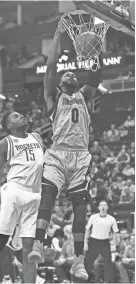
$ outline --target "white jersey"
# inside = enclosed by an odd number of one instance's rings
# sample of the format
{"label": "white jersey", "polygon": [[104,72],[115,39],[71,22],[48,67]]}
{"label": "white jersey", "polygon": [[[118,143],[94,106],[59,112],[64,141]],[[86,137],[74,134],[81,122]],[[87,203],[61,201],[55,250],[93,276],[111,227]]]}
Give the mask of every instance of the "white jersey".
{"label": "white jersey", "polygon": [[39,135],[35,133],[31,133],[33,134],[28,134],[28,137],[24,138],[20,138],[10,135],[6,137],[8,144],[7,160],[10,168],[7,177],[7,182],[14,182],[26,187],[34,188],[38,188],[39,186],[39,190],[40,192],[41,184],[41,179],[43,171],[43,163],[44,157],[43,146],[42,141]]}

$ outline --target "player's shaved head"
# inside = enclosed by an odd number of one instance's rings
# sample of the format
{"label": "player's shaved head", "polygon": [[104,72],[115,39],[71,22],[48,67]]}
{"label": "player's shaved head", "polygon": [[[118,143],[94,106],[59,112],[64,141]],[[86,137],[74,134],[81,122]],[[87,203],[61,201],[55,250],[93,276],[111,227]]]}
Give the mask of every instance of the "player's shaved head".
{"label": "player's shaved head", "polygon": [[78,83],[76,75],[72,72],[66,72],[66,74],[65,72],[61,78],[60,83],[61,88],[62,87],[65,87],[71,89],[73,89],[74,92],[78,87]]}

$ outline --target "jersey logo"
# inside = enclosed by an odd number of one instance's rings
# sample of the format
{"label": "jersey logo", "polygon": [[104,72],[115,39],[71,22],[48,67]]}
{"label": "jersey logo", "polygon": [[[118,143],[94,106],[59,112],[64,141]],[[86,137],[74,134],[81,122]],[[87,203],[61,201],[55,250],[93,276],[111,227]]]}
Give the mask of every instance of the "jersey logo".
{"label": "jersey logo", "polygon": [[80,105],[84,105],[84,103],[83,99],[78,99],[74,98],[70,100],[67,98],[63,98],[62,105],[71,105],[75,104]]}
{"label": "jersey logo", "polygon": [[14,143],[18,143],[18,140],[17,139],[13,139]]}

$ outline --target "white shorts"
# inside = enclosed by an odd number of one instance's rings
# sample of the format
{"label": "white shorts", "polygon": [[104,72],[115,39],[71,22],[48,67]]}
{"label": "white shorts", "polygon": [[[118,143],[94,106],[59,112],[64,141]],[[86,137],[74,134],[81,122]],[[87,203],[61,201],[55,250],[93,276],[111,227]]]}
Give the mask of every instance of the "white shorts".
{"label": "white shorts", "polygon": [[0,234],[11,235],[12,235],[17,224],[18,224],[19,228],[19,237],[30,237],[34,238],[35,237],[36,225],[37,215],[41,197],[41,193],[36,193],[30,192],[31,190],[28,192],[26,188],[19,185],[20,184],[10,182],[6,184],[6,185],[3,189],[1,195],[0,221]]}

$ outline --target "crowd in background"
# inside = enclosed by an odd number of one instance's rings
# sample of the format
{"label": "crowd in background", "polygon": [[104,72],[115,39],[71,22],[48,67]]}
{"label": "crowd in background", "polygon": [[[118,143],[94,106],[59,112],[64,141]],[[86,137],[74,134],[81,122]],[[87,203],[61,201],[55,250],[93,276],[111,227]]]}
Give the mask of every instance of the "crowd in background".
{"label": "crowd in background", "polygon": [[[131,137],[130,133],[134,132],[135,120],[128,111],[128,115],[121,125],[110,124],[101,134],[98,134],[93,123],[90,126],[90,137],[89,150],[92,155],[92,162],[89,174],[91,178],[91,182],[89,188],[92,204],[88,204],[86,222],[90,215],[96,210],[98,202],[103,198],[108,200],[109,205],[134,204],[135,196],[135,147],[134,138],[126,144],[127,138]],[[70,279],[70,269],[73,256],[73,239],[71,231],[71,227],[73,216],[71,203],[66,198],[65,189],[56,202],[48,231],[48,236],[45,240],[45,247],[48,245],[54,247],[57,253],[54,261],[47,259],[44,264],[40,264],[38,270],[37,283],[44,283],[44,279],[48,282],[59,282],[67,283]],[[118,246],[115,254],[111,239],[111,248],[113,263],[114,278],[115,282],[130,283],[130,281],[134,283],[134,247],[135,239],[134,232],[130,233],[125,227],[118,235]],[[5,256],[5,269],[0,262],[0,271],[1,281],[6,282],[10,282],[15,281],[19,283],[22,282],[22,261],[17,252],[13,252],[10,247],[6,247]],[[41,133],[41,127],[45,127],[46,124],[50,124],[47,114],[45,105],[41,107],[33,100],[26,112],[26,114],[29,124],[29,131],[33,131]],[[98,283],[104,281],[103,274],[104,264],[100,254],[94,264],[94,269],[89,281]],[[2,130],[1,122],[3,114],[6,110],[11,110],[15,107],[13,101],[8,100],[3,103],[3,101],[0,102],[0,138],[5,137],[6,133]],[[50,131],[43,136],[43,140],[46,148],[50,147],[52,142],[51,137],[52,133]],[[1,177],[1,186],[6,180],[7,167],[5,168],[5,175]],[[3,279],[4,273],[9,275],[10,280]]]}
{"label": "crowd in background", "polygon": [[[90,194],[94,203],[96,203],[97,199],[102,195],[112,203],[129,203],[134,202],[135,186],[134,187],[135,167],[135,144],[133,140],[126,145],[124,140],[130,135],[130,131],[133,132],[135,125],[135,119],[129,115],[126,119],[123,124],[118,127],[112,123],[99,137],[93,125],[90,126],[90,137],[89,150],[92,155],[92,162],[90,175],[92,181],[90,185]],[[45,106],[40,108],[37,103],[32,101],[29,109],[26,115],[29,125],[29,131],[38,132],[40,135],[42,127],[50,123],[46,110]],[[0,112],[0,121],[5,110],[13,109],[14,105],[12,101],[7,101],[4,106],[2,102],[0,104],[1,111]],[[43,136],[43,140],[46,148],[50,147],[52,142],[51,137],[51,130],[44,135]],[[0,122],[0,138],[4,137],[6,134],[3,130]],[[113,148],[114,143],[119,143],[119,147]],[[5,177],[2,177],[1,182],[2,184],[5,180]],[[5,173],[7,170],[5,167]]]}

